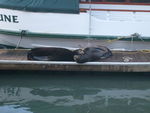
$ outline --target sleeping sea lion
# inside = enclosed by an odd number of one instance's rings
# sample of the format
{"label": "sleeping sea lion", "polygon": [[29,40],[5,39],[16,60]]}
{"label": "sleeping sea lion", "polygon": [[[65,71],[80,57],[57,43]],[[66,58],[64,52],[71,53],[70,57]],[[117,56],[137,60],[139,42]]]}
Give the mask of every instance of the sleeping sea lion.
{"label": "sleeping sea lion", "polygon": [[84,49],[82,49],[76,50],[78,54],[74,55],[74,60],[78,63],[83,63],[93,61],[99,61],[101,59],[107,58],[113,55],[112,54],[112,53],[107,47],[101,46],[97,47],[88,47]]}
{"label": "sleeping sea lion", "polygon": [[45,61],[76,61],[78,63],[83,63],[93,61],[99,61],[101,59],[107,58],[113,55],[112,54],[112,53],[107,47],[101,46],[97,47],[86,47],[88,48],[74,50],[74,51],[63,48],[50,47],[36,48],[32,49],[28,52],[27,57],[28,60]]}
{"label": "sleeping sea lion", "polygon": [[74,61],[73,56],[74,58],[74,52],[70,50],[64,48],[48,47],[44,47],[40,48],[35,48],[30,50],[27,55],[27,59],[29,60],[44,61]]}

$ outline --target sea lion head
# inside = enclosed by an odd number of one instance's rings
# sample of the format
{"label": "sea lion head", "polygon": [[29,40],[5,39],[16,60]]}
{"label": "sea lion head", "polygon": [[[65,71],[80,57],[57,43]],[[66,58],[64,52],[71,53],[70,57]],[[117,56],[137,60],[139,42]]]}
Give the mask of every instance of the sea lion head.
{"label": "sea lion head", "polygon": [[83,63],[91,61],[99,61],[101,59],[107,58],[113,55],[112,54],[111,51],[106,47],[102,46],[100,47],[89,47],[82,49],[78,49],[76,52],[78,53],[74,55],[74,61],[76,61],[78,63]]}

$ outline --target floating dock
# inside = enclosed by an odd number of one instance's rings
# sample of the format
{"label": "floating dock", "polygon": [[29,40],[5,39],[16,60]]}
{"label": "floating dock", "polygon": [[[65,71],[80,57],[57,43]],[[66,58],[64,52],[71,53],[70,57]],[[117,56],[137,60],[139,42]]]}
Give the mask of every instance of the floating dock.
{"label": "floating dock", "polygon": [[83,71],[108,72],[150,72],[150,51],[146,50],[140,51],[111,51],[113,52],[113,56],[107,59],[104,59],[98,62],[91,62],[80,64],[74,62],[46,61],[31,61],[27,60],[27,51],[28,53],[29,49],[1,49],[0,52],[0,70],[40,70],[59,71],[79,71],[85,72]]}

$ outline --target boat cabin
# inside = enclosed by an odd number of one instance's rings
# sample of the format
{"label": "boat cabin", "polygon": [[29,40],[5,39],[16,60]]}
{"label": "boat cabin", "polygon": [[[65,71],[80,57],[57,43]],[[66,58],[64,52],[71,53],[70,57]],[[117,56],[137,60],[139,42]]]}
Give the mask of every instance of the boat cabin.
{"label": "boat cabin", "polygon": [[115,3],[119,2],[120,3],[132,3],[130,4],[135,3],[150,3],[150,0],[81,0],[81,2],[100,2],[111,3],[109,2]]}

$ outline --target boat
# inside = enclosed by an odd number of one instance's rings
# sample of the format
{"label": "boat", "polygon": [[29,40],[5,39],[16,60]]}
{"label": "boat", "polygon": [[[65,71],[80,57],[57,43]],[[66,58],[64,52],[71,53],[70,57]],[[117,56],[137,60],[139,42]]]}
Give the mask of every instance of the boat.
{"label": "boat", "polygon": [[12,0],[0,0],[0,44],[9,46],[18,47],[28,48],[53,46],[76,48],[88,46],[99,45],[104,45],[109,47],[112,49],[150,49],[149,45],[150,35],[150,0],[56,0],[30,0],[26,1],[24,0],[20,1]]}

